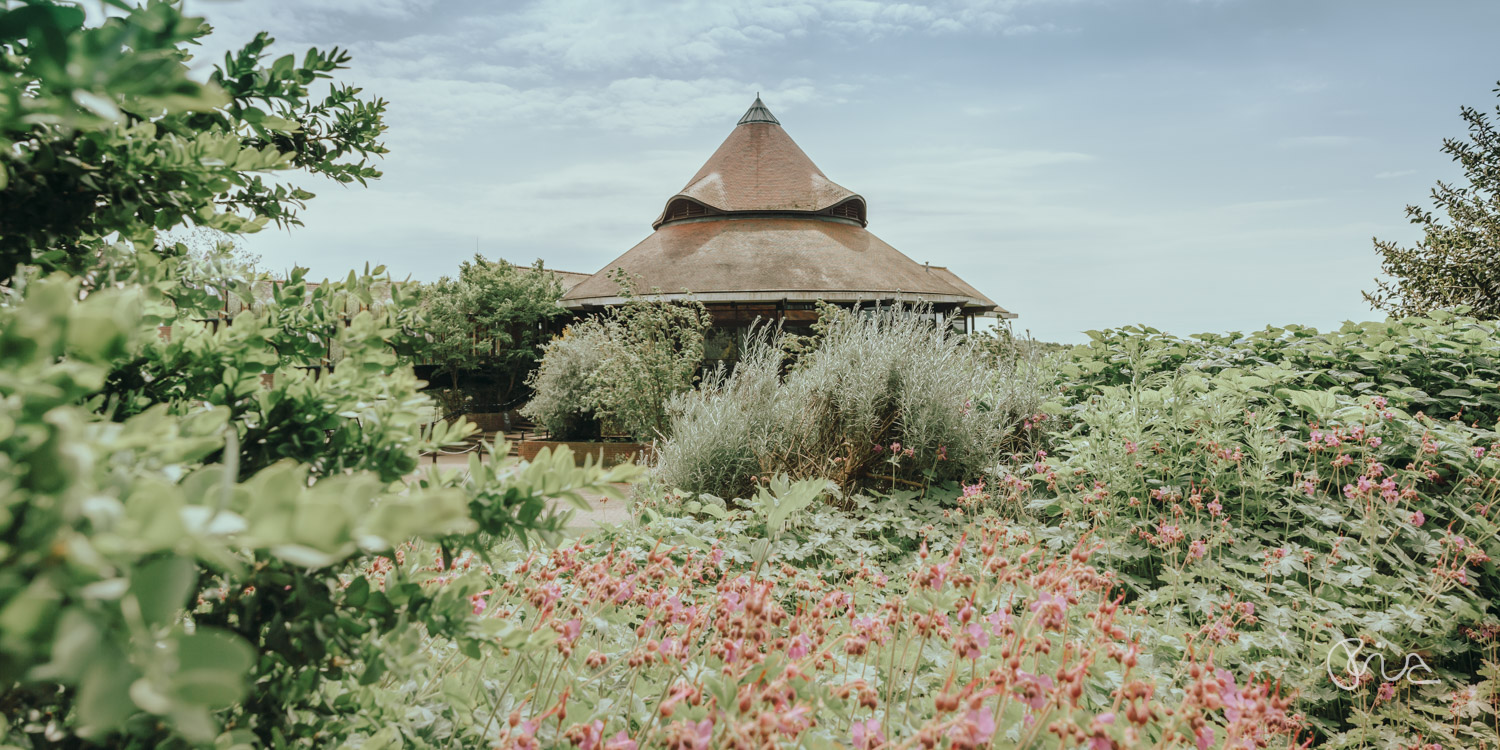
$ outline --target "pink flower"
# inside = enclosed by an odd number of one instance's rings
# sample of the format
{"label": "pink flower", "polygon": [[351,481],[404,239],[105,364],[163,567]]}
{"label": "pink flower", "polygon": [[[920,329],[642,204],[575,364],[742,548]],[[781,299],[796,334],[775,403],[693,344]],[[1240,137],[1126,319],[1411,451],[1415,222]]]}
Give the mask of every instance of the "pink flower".
{"label": "pink flower", "polygon": [[1010,612],[1007,608],[1003,607],[990,615],[983,619],[991,625],[991,633],[996,636],[1003,636],[1005,632],[1005,628],[1011,624],[1013,618]]}
{"label": "pink flower", "polygon": [[1486,448],[1482,446],[1475,446],[1473,449],[1476,459],[1481,459],[1485,456]]}
{"label": "pink flower", "polygon": [[805,634],[799,634],[792,642],[789,647],[787,652],[788,658],[795,660],[803,658],[810,652],[810,642]]}
{"label": "pink flower", "polygon": [[880,719],[872,718],[864,721],[855,721],[851,728],[851,736],[855,750],[874,750],[885,743],[885,737],[881,728]]}
{"label": "pink flower", "polygon": [[1067,603],[1064,597],[1043,591],[1030,606],[1030,610],[1037,614],[1037,619],[1045,630],[1062,631],[1066,623],[1066,617]]}
{"label": "pink flower", "polygon": [[970,709],[961,722],[950,730],[949,736],[953,741],[953,747],[968,749],[977,748],[987,744],[993,735],[996,728],[992,712]]}
{"label": "pink flower", "polygon": [[1055,684],[1052,678],[1046,675],[1035,675],[1022,671],[1017,671],[1016,687],[1020,688],[1022,692],[1021,698],[1024,703],[1034,710],[1038,710],[1045,706],[1048,699],[1047,694],[1053,690]]}
{"label": "pink flower", "polygon": [[1385,682],[1378,688],[1377,695],[1377,701],[1382,702],[1392,700],[1395,695],[1395,689],[1393,684],[1389,682]]}
{"label": "pink flower", "polygon": [[1409,522],[1413,525],[1419,527],[1425,523],[1425,515],[1420,511],[1413,511],[1409,517]]}
{"label": "pink flower", "polygon": [[1175,544],[1181,541],[1185,538],[1185,534],[1180,527],[1174,524],[1158,524],[1158,533],[1165,543]]}
{"label": "pink flower", "polygon": [[1204,726],[1195,731],[1196,739],[1196,746],[1198,750],[1206,750],[1214,743],[1215,735],[1213,728],[1209,726]]}
{"label": "pink flower", "polygon": [[1105,735],[1105,727],[1113,725],[1116,717],[1112,711],[1096,715],[1091,725],[1093,735],[1090,739],[1089,750],[1113,750],[1117,745]]}
{"label": "pink flower", "polygon": [[572,737],[573,743],[582,750],[599,750],[604,724],[603,720],[595,720],[591,725],[577,725],[569,730],[569,735],[577,735]]}
{"label": "pink flower", "polygon": [[1205,555],[1206,549],[1206,544],[1203,540],[1199,539],[1193,541],[1189,547],[1188,553],[1190,558],[1195,559],[1200,559]]}
{"label": "pink flower", "polygon": [[621,730],[611,739],[604,742],[602,750],[637,750],[637,743],[630,738],[626,730]]}
{"label": "pink flower", "polygon": [[977,659],[990,644],[990,635],[977,623],[970,623],[965,627],[965,631],[973,640],[960,656],[966,659]]}
{"label": "pink flower", "polygon": [[468,598],[474,615],[482,615],[485,611],[487,607],[487,598],[493,591],[488,589],[472,595]]}

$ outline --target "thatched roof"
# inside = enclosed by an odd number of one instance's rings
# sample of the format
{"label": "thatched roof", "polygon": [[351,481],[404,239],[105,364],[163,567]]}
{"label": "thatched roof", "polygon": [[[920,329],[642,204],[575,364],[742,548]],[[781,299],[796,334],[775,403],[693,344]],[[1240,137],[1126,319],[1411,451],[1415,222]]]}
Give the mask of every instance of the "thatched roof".
{"label": "thatched roof", "polygon": [[566,293],[588,279],[592,277],[592,274],[579,272],[563,271],[552,269],[546,269],[558,278],[564,292]]}
{"label": "thatched roof", "polygon": [[653,225],[655,232],[609,265],[565,293],[563,303],[574,310],[613,305],[622,301],[612,272],[621,268],[645,290],[656,290],[670,297],[689,295],[703,302],[759,302],[796,301],[929,303],[957,307],[967,312],[1014,317],[947,269],[917,263],[867,231],[864,199],[827,178],[785,132],[758,97],[750,110],[684,189],[672,197]]}
{"label": "thatched roof", "polygon": [[[757,96],[755,103],[728,137],[680,192],[667,201],[668,208],[677,199],[686,199],[723,212],[820,211],[850,200],[863,200],[858,195],[828,179],[788,135]],[[669,212],[665,210],[652,225],[659,227]]]}

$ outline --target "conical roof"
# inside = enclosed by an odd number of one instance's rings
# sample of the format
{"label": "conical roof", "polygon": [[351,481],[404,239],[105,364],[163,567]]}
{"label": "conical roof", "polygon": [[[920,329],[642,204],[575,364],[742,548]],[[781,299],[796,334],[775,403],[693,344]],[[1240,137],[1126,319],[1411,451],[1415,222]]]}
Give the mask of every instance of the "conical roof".
{"label": "conical roof", "polygon": [[1014,317],[945,268],[918,263],[867,231],[863,198],[828,179],[792,140],[758,96],[726,140],[653,223],[654,233],[598,272],[563,294],[563,305],[579,311],[623,303],[614,273],[620,270],[667,298],[690,297],[706,303],[827,302],[858,303],[897,301],[908,304],[924,302],[974,312]]}
{"label": "conical roof", "polygon": [[[860,196],[828,179],[823,173],[789,136],[758,96],[755,101],[726,139],[681,191],[666,202],[668,206],[678,199],[687,199],[722,212],[817,212],[851,200],[863,200]],[[660,226],[668,213],[665,209],[652,226]]]}

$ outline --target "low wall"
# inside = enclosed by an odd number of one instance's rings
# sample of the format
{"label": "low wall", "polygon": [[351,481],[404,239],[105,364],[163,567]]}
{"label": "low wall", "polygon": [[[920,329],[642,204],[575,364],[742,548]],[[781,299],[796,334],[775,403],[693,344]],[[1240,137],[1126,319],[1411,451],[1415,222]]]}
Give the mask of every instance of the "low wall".
{"label": "low wall", "polygon": [[507,430],[506,419],[506,413],[502,412],[482,412],[464,414],[465,419],[477,426],[480,431],[502,433]]}
{"label": "low wall", "polygon": [[559,448],[565,446],[572,450],[577,464],[581,466],[586,457],[592,456],[596,464],[608,466],[640,460],[649,460],[652,455],[651,445],[628,442],[576,442],[527,440],[517,443],[517,450],[520,458],[527,461],[534,459],[543,448],[551,448],[554,452]]}

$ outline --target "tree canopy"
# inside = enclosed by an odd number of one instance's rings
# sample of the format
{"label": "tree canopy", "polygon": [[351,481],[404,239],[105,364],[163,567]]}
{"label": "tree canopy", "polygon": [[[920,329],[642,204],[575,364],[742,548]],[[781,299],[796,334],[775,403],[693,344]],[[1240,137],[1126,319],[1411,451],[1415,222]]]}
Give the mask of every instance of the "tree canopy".
{"label": "tree canopy", "polygon": [[95,267],[103,245],[115,236],[143,245],[154,244],[156,231],[191,224],[237,234],[254,232],[271,223],[283,227],[299,225],[298,212],[314,195],[303,188],[267,181],[268,174],[293,170],[324,175],[342,183],[364,183],[381,175],[368,159],[387,152],[380,140],[386,103],[347,85],[333,85],[317,96],[309,88],[347,66],[350,56],[338,48],[264,60],[273,39],[263,32],[221,61],[203,83],[190,76],[191,48],[211,30],[201,19],[182,15],[173,3],[157,0],[133,7],[118,1],[110,3],[114,15],[89,27],[81,7],[51,2],[28,2],[0,13],[0,278],[10,278],[20,263],[76,271]]}
{"label": "tree canopy", "polygon": [[435,366],[438,375],[447,377],[454,391],[460,390],[461,379],[469,381],[475,399],[503,408],[508,405],[516,386],[524,383],[540,358],[542,346],[552,335],[551,322],[567,314],[559,304],[562,293],[561,283],[539,260],[529,267],[517,267],[503,260],[491,261],[477,254],[472,261],[464,261],[456,278],[445,277],[423,289],[427,340],[421,351],[423,358]]}
{"label": "tree canopy", "polygon": [[[1364,295],[1375,308],[1399,315],[1424,314],[1438,309],[1466,307],[1478,318],[1500,318],[1500,132],[1490,114],[1471,107],[1463,107],[1460,113],[1468,128],[1468,139],[1446,138],[1442,150],[1461,166],[1465,182],[1457,185],[1439,181],[1430,196],[1440,213],[1419,206],[1407,205],[1406,215],[1425,235],[1413,246],[1375,239],[1375,246],[1389,280],[1377,280],[1377,289]],[[1494,117],[1500,117],[1500,105],[1495,106]]]}

